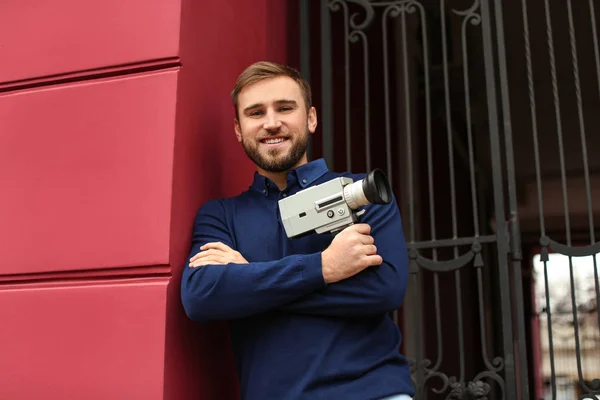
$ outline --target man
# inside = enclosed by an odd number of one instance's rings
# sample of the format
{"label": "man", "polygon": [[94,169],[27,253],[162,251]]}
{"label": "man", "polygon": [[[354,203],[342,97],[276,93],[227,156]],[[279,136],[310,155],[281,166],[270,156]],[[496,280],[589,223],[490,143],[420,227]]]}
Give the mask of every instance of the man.
{"label": "man", "polygon": [[345,229],[334,237],[327,234],[314,234],[295,239],[287,239],[279,214],[277,200],[342,175],[361,180],[365,176],[330,172],[322,159],[308,162],[306,152],[310,134],[314,133],[317,125],[316,109],[311,105],[311,89],[295,69],[274,63],[260,62],[247,68],[238,78],[232,93],[235,110],[234,130],[248,157],[256,164],[257,170],[251,188],[236,197],[210,201],[202,206],[196,216],[189,264],[184,269],[181,288],[182,301],[188,317],[196,321],[229,319],[242,398],[249,400],[340,399],[408,399],[414,394],[407,362],[399,352],[401,334],[388,313],[398,308],[403,301],[407,282],[407,254],[399,211],[394,199],[390,205],[369,205],[361,222]]}

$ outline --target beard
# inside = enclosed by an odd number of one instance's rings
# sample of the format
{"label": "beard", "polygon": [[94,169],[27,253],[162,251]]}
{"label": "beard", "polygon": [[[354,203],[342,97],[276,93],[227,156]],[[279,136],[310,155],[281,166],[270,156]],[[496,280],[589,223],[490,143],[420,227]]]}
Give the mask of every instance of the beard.
{"label": "beard", "polygon": [[265,155],[261,153],[257,144],[248,140],[242,135],[242,145],[247,156],[260,168],[266,171],[276,173],[284,172],[290,170],[298,164],[306,152],[308,147],[309,139],[309,132],[306,130],[304,134],[294,139],[290,138],[286,139],[292,141],[291,148],[284,154],[285,150],[275,149],[269,149]]}

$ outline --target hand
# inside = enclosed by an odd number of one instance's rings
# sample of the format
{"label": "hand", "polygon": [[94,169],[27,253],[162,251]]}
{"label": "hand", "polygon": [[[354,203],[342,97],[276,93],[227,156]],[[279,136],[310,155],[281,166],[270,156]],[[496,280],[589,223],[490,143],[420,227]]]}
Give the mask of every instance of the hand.
{"label": "hand", "polygon": [[220,242],[212,242],[204,245],[199,249],[202,250],[190,259],[189,267],[193,268],[211,264],[224,265],[230,263],[244,264],[249,262],[239,253],[228,246]]}
{"label": "hand", "polygon": [[371,266],[375,266],[380,265],[383,261],[382,257],[377,254],[377,250],[374,244],[374,238],[370,235],[371,227],[367,224],[355,224],[346,228],[336,235],[329,247],[322,252],[322,271],[324,279],[326,283],[334,283],[348,278],[358,273]]}

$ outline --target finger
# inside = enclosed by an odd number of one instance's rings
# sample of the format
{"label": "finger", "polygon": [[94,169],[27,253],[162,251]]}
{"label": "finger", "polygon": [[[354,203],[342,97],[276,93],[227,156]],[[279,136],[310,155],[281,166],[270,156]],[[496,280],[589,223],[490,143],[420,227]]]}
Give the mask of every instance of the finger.
{"label": "finger", "polygon": [[210,249],[203,251],[199,254],[199,258],[203,258],[212,256],[219,257],[223,257],[223,256],[228,253],[224,251],[219,249]]}
{"label": "finger", "polygon": [[191,258],[190,259],[189,261],[192,262],[196,260],[205,256],[205,252],[203,251],[201,251],[199,252]]}
{"label": "finger", "polygon": [[367,261],[369,266],[374,266],[381,265],[383,261],[382,257],[378,255],[370,255],[366,257],[366,261]]}
{"label": "finger", "polygon": [[188,266],[192,268],[199,267],[205,265],[207,261],[202,259],[199,259],[192,262],[190,262]]}
{"label": "finger", "polygon": [[198,260],[194,262],[189,264],[189,267],[192,268],[201,267],[209,265],[221,265],[223,264],[214,260]]}
{"label": "finger", "polygon": [[365,223],[359,223],[351,226],[357,232],[365,235],[369,235],[371,231],[371,226]]}
{"label": "finger", "polygon": [[368,235],[360,235],[359,237],[360,243],[364,244],[365,245],[371,245],[374,243],[374,239],[372,236]]}
{"label": "finger", "polygon": [[194,268],[198,267],[202,265],[202,262],[200,261],[193,261],[195,262],[190,262],[188,265],[189,268]]}
{"label": "finger", "polygon": [[190,259],[190,262],[194,261],[198,259],[204,258],[208,256],[214,255],[218,255],[223,253],[224,252],[220,250],[210,249],[208,250],[202,251],[198,253]]}
{"label": "finger", "polygon": [[194,268],[203,267],[209,265],[218,265],[218,264],[210,262],[198,261],[195,262],[189,265],[190,268]]}
{"label": "finger", "polygon": [[207,257],[199,259],[189,264],[190,267],[196,267],[210,265],[222,265],[226,263],[222,257],[214,256],[209,256],[211,257]]}
{"label": "finger", "polygon": [[366,245],[365,248],[366,255],[376,255],[377,253],[377,249],[375,245]]}
{"label": "finger", "polygon": [[199,248],[202,250],[215,249],[219,249],[224,251],[229,250],[231,250],[231,248],[221,242],[209,242]]}

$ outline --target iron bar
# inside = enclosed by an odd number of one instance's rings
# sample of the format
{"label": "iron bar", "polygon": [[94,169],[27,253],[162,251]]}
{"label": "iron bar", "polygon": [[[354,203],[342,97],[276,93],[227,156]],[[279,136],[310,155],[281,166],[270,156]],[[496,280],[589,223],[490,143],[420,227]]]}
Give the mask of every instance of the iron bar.
{"label": "iron bar", "polygon": [[562,123],[560,109],[560,98],[558,90],[554,45],[554,41],[552,31],[552,25],[550,11],[549,0],[544,0],[545,4],[546,30],[549,57],[550,59],[550,65],[551,75],[556,122],[559,150],[559,160],[560,164],[562,188],[564,212],[565,212],[565,225],[567,240],[567,245],[571,246],[571,234],[568,203],[566,179],[565,170],[564,151],[562,129]]}
{"label": "iron bar", "polygon": [[585,124],[583,114],[583,105],[579,72],[579,66],[573,18],[572,4],[571,0],[567,0],[567,12],[569,24],[569,38],[571,50],[573,72],[576,98],[578,113],[578,118],[582,150],[582,158],[586,191],[588,217],[590,232],[591,244],[595,243],[594,221],[593,216],[590,178],[588,156],[585,129]]}
{"label": "iron bar", "polygon": [[589,0],[590,14],[592,34],[593,43],[594,47],[594,56],[596,68],[597,82],[598,88],[600,91],[600,49],[598,41],[597,27],[596,20],[594,2],[593,0]]}
{"label": "iron bar", "polygon": [[[419,10],[419,14],[421,22],[421,33],[423,38],[422,49],[424,69],[425,91],[425,97],[427,156],[428,191],[429,197],[429,213],[431,240],[435,241],[437,237],[436,232],[435,199],[435,194],[433,180],[433,160],[431,118],[431,112],[429,58],[429,45],[427,33],[427,22],[425,18],[425,11],[419,3],[415,3]],[[434,272],[434,287],[436,323],[436,336],[438,353],[436,361],[434,365],[430,370],[437,371],[442,363],[443,357],[443,342],[441,329],[442,325],[441,316],[439,286],[439,272]],[[437,261],[437,247],[432,248],[433,258],[433,262]]]}
{"label": "iron bar", "polygon": [[465,237],[449,239],[444,239],[429,241],[425,241],[413,242],[407,245],[409,249],[423,249],[445,247],[455,247],[465,245],[471,245],[475,243],[494,243],[497,239],[496,235],[484,235],[486,236],[472,237]]}
{"label": "iron bar", "polygon": [[571,297],[573,317],[573,323],[575,339],[576,355],[577,369],[579,381],[580,386],[589,393],[591,390],[585,383],[583,376],[581,364],[581,350],[579,334],[579,329],[578,314],[576,296],[575,279],[573,271],[573,265],[571,256],[569,256],[569,271],[570,277]]}
{"label": "iron bar", "polygon": [[[588,202],[588,213],[590,217],[590,235],[591,243],[595,244],[595,234],[593,216],[593,212],[591,208],[592,200],[590,191],[591,185],[589,179],[589,163],[587,157],[587,151],[584,128],[583,127],[581,132],[582,140],[582,150],[584,158],[584,171],[586,182],[586,194]],[[600,58],[596,22],[594,5],[592,0],[589,0],[592,35],[594,46],[594,52],[598,87],[600,88]],[[595,254],[594,257],[594,268],[595,284],[596,300],[597,304],[600,304],[600,286],[598,274],[597,259]],[[598,326],[600,330],[600,311],[597,312]],[[572,14],[571,5],[569,1],[569,9]],[[570,17],[572,20],[572,15]]]}
{"label": "iron bar", "polygon": [[300,27],[300,70],[304,78],[309,82],[311,81],[310,60],[311,60],[310,55],[311,50],[310,47],[310,5],[309,0],[300,0],[299,5]]}
{"label": "iron bar", "polygon": [[[536,102],[532,63],[527,0],[521,0],[523,20],[525,55],[527,74],[528,89],[533,140],[534,154],[535,171],[537,187],[537,196],[540,230],[542,236],[546,235],[544,212],[544,207],[542,185],[539,143]],[[548,324],[549,350],[551,374],[551,387],[553,399],[557,398],[556,397],[555,366],[554,359],[552,329],[552,323],[548,313]],[[544,278],[546,297],[546,308],[550,314],[549,291],[547,273],[547,261],[544,261]],[[509,147],[507,142],[507,148]]]}
{"label": "iron bar", "polygon": [[369,62],[368,39],[364,32],[360,30],[354,30],[350,36],[350,39],[355,42],[360,39],[363,46],[363,57],[364,85],[365,101],[364,105],[365,109],[365,143],[366,165],[366,170],[371,171],[371,143],[370,120],[370,101],[369,94],[370,96],[369,81]]}
{"label": "iron bar", "polygon": [[[396,5],[386,8],[383,13],[382,20],[383,53],[384,85],[385,119],[386,158],[387,168],[387,175],[390,182],[393,182],[392,160],[391,149],[391,132],[390,109],[389,76],[389,62],[387,38],[387,18],[389,13],[394,18],[398,16],[400,10]],[[408,69],[406,55],[406,21],[403,13],[402,16],[402,37],[404,61],[404,76],[406,87],[409,88],[408,73]],[[408,159],[407,162],[409,166],[409,185],[412,189],[412,149],[410,146],[410,116],[407,111],[406,119],[407,123]],[[414,226],[411,222],[411,236],[414,241]],[[409,205],[411,215],[413,215],[412,198]],[[408,90],[406,90],[405,98],[407,102],[407,108],[409,97]],[[411,221],[415,221],[412,217]]]}
{"label": "iron bar", "polygon": [[493,366],[489,358],[487,351],[487,344],[485,330],[484,300],[483,291],[483,286],[482,269],[477,267],[478,294],[478,303],[479,309],[480,327],[481,345],[482,357],[483,361],[489,371],[497,371],[500,369]]}
{"label": "iron bar", "polygon": [[[443,58],[442,63],[444,86],[445,105],[446,125],[448,147],[450,186],[451,208],[452,230],[452,238],[456,239],[458,235],[456,205],[456,187],[454,168],[453,128],[452,123],[451,106],[449,80],[448,51],[446,37],[446,0],[441,0],[440,8],[442,32],[442,54]],[[454,257],[458,258],[458,247],[454,245]]]}
{"label": "iron bar", "polygon": [[[593,258],[594,266],[595,288],[596,300],[596,304],[600,304],[600,281],[598,271],[597,255],[594,255]],[[600,307],[597,311],[598,327],[600,331]]]}
{"label": "iron bar", "polygon": [[460,368],[459,381],[461,383],[465,381],[465,370],[464,347],[464,333],[463,324],[462,301],[462,296],[461,283],[460,270],[456,270],[455,273],[456,302],[457,312],[457,325],[458,335],[459,357],[459,370]]}
{"label": "iron bar", "polygon": [[528,86],[532,128],[534,152],[534,157],[536,176],[538,203],[539,218],[541,235],[545,236],[546,234],[544,216],[544,208],[542,188],[539,143],[537,121],[536,102],[535,95],[531,53],[530,37],[527,8],[527,0],[521,0],[523,16],[524,30],[525,57],[526,61]]}
{"label": "iron bar", "polygon": [[[509,226],[511,238],[510,243],[512,257],[514,277],[514,286],[516,306],[516,324],[518,341],[518,359],[520,375],[521,395],[525,398],[529,398],[529,381],[525,327],[525,319],[523,295],[523,290],[520,284],[522,278],[521,263],[522,258],[521,249],[521,240],[516,189],[515,166],[512,133],[512,122],[510,106],[509,87],[506,59],[503,8],[501,0],[495,0],[495,19],[498,59],[498,68],[500,87],[505,146],[508,200],[509,204]],[[526,47],[529,46],[529,34],[525,9],[524,16],[524,27],[526,34]],[[531,67],[531,61],[528,57],[528,72]],[[536,152],[536,162],[539,163],[539,156]],[[522,0],[523,8],[526,1]],[[532,79],[530,74],[527,79]]]}
{"label": "iron bar", "polygon": [[[392,7],[385,10],[382,17],[382,35],[384,58],[384,71],[385,113],[386,135],[386,155],[387,173],[388,179],[394,187],[392,164],[391,143],[390,99],[389,88],[389,73],[387,39],[387,15],[389,10],[392,10],[391,16],[395,18],[398,15],[394,13],[395,7]],[[413,224],[414,220],[411,219],[411,231],[413,228]],[[396,322],[397,314],[395,311],[394,316],[395,323]],[[409,170],[409,174],[412,175],[412,174]],[[409,155],[410,153],[410,147],[409,149]]]}
{"label": "iron bar", "polygon": [[546,309],[547,313],[546,315],[548,326],[547,328],[548,332],[549,344],[549,352],[551,368],[551,383],[552,399],[555,400],[557,391],[556,384],[556,374],[554,354],[554,345],[552,331],[552,326],[550,296],[549,286],[548,279],[548,270],[547,265],[548,261],[544,259],[544,278],[546,298]]}
{"label": "iron bar", "polygon": [[331,3],[332,8],[334,4],[340,4],[343,10],[344,18],[344,71],[345,93],[344,97],[345,105],[345,137],[346,159],[346,171],[352,171],[351,138],[351,94],[350,81],[351,77],[350,64],[350,49],[349,45],[350,41],[348,15],[348,7],[345,2],[337,0]]}
{"label": "iron bar", "polygon": [[413,315],[413,322],[415,327],[414,332],[414,338],[416,345],[415,353],[416,355],[414,363],[414,372],[416,372],[416,389],[422,387],[423,381],[423,372],[421,367],[422,357],[422,353],[421,349],[422,345],[421,338],[421,313],[420,290],[420,273],[417,267],[417,271],[411,275],[413,275],[413,299],[416,309]]}
{"label": "iron bar", "polygon": [[[562,125],[560,109],[560,98],[558,88],[554,44],[551,16],[549,1],[545,0],[544,3],[545,7],[546,33],[552,85],[557,134],[559,153],[559,160],[561,175],[561,181],[563,200],[563,206],[565,221],[566,238],[567,246],[571,246],[571,234],[567,191],[562,131]],[[554,372],[552,373],[553,389],[553,394],[556,395],[556,377]],[[549,310],[548,316],[549,326],[549,333],[551,336],[551,323],[552,315]],[[571,265],[571,257],[569,261]]]}
{"label": "iron bar", "polygon": [[435,297],[436,317],[436,328],[437,340],[438,356],[435,365],[430,370],[437,371],[442,363],[443,357],[443,342],[441,329],[442,325],[441,316],[440,297],[439,290],[439,273],[435,272],[434,275],[434,293]]}
{"label": "iron bar", "polygon": [[512,315],[507,257],[508,247],[506,237],[506,223],[504,219],[505,213],[502,185],[503,179],[500,167],[502,163],[500,157],[499,126],[497,114],[495,72],[493,52],[493,41],[490,24],[491,20],[489,13],[487,0],[481,0],[481,7],[484,63],[486,71],[485,77],[490,135],[490,146],[492,162],[496,167],[492,169],[492,178],[494,190],[494,205],[496,218],[498,239],[498,256],[500,299],[502,314],[503,336],[502,340],[504,349],[505,363],[505,379],[508,399],[516,399],[516,384],[514,350],[511,325],[512,321]]}
{"label": "iron bar", "polygon": [[322,105],[323,137],[322,141],[323,157],[331,169],[335,167],[334,161],[333,142],[334,127],[333,120],[332,72],[331,37],[331,24],[327,1],[321,1],[320,13],[321,31],[321,65],[322,87]]}
{"label": "iron bar", "polygon": [[[585,125],[583,115],[583,108],[579,72],[578,57],[576,43],[575,30],[573,20],[572,0],[567,0],[567,12],[569,24],[569,39],[571,50],[573,72],[578,114],[582,151],[587,202],[591,245],[595,243],[590,179],[589,176]],[[592,391],[586,384],[583,377],[580,354],[581,356],[578,317],[573,270],[572,257],[569,257],[569,262],[571,286],[571,295],[573,311],[577,366],[579,381],[580,384],[588,393]]]}
{"label": "iron bar", "polygon": [[467,39],[467,24],[470,22],[474,24],[480,23],[480,16],[475,13],[476,6],[479,4],[476,0],[473,7],[463,12],[454,12],[464,17],[461,27],[461,34],[463,62],[463,78],[465,102],[466,126],[468,146],[469,173],[471,188],[471,199],[473,210],[473,220],[475,236],[479,236],[478,209],[476,193],[476,188],[474,158],[473,143],[472,122],[471,109],[470,90],[469,65]]}
{"label": "iron bar", "polygon": [[[469,168],[471,188],[471,196],[473,211],[473,225],[475,237],[479,236],[478,211],[476,190],[474,156],[471,111],[469,69],[467,38],[466,26],[470,22],[475,23],[481,19],[475,12],[477,5],[476,1],[471,8],[464,12],[454,12],[464,17],[461,26],[461,37],[462,45],[464,90],[465,102],[466,125],[469,156]],[[459,355],[459,370],[460,368],[459,381],[462,383],[465,379],[464,338],[462,308],[462,301],[461,278],[460,270],[455,270],[455,278],[458,322],[457,320]]]}
{"label": "iron bar", "polygon": [[[310,9],[309,0],[300,0],[299,5],[300,31],[300,73],[310,85],[311,80],[310,61],[310,51],[311,53],[310,44]],[[313,157],[312,140],[312,134],[309,138],[310,144],[307,149],[307,156],[310,161]]]}

